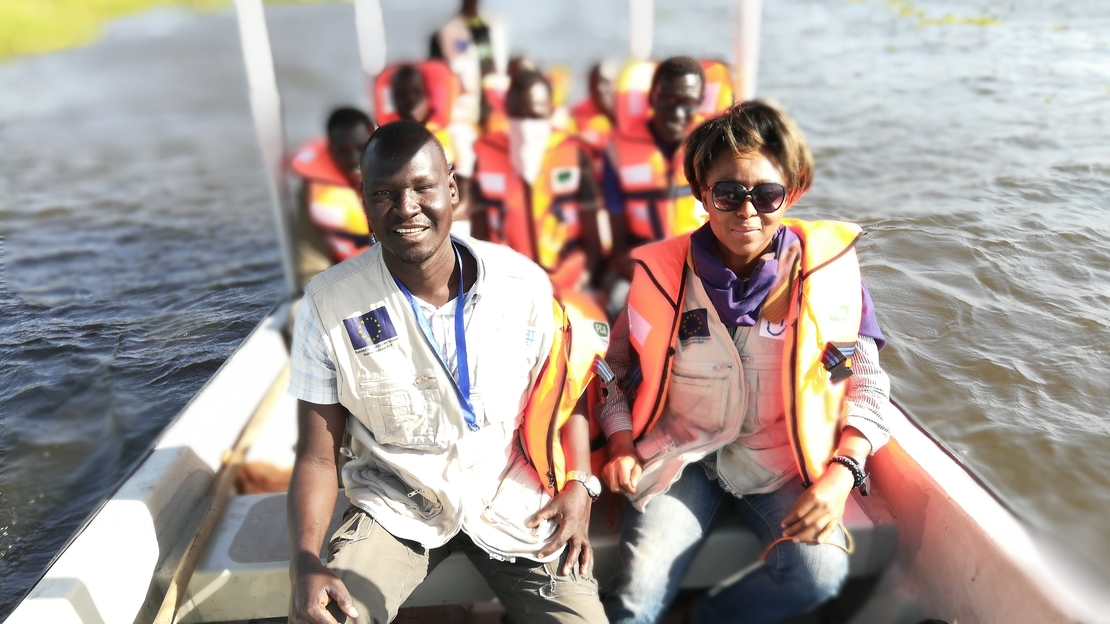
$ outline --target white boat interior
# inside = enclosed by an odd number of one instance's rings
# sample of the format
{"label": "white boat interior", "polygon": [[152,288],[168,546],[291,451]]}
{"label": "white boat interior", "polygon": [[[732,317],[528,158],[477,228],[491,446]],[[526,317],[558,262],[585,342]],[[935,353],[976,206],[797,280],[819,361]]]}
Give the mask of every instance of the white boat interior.
{"label": "white boat interior", "polygon": [[[1104,580],[1055,539],[1022,521],[952,454],[892,402],[885,416],[892,429],[892,441],[869,460],[872,494],[863,498],[857,491],[850,500],[844,521],[854,541],[849,582],[839,598],[799,621],[863,624],[1110,623],[1110,596]],[[153,621],[179,563],[209,507],[214,479],[247,422],[258,410],[267,418],[246,459],[254,465],[266,464],[280,472],[291,468],[296,437],[295,400],[285,392],[283,381],[289,358],[282,331],[289,307],[281,304],[270,313],[176,418],[137,470],[89,520],[8,619],[9,624],[127,624]],[[229,499],[205,544],[184,594],[175,622],[239,622],[286,617],[290,591],[284,493],[236,494]],[[256,21],[240,20],[257,127],[262,143],[273,192],[280,210],[283,141],[271,59],[259,2],[236,1],[245,16],[249,7]],[[725,518],[708,539],[683,583],[690,590],[706,589],[756,563],[761,549],[758,539],[734,518]],[[492,602],[494,595],[466,558],[457,554],[444,561],[410,597],[406,607]],[[596,557],[595,573],[604,592],[614,569],[624,500],[604,497],[594,505],[590,535]],[[347,501],[340,496],[334,526]]]}
{"label": "white boat interior", "polygon": [[[849,582],[840,598],[801,621],[910,624],[932,621],[955,623],[1110,623],[1110,603],[1097,577],[1050,539],[1023,524],[969,472],[892,404],[888,414],[895,438],[869,462],[873,483],[871,496],[853,495],[844,521],[855,541]],[[11,624],[151,622],[173,572],[208,505],[208,488],[241,427],[268,394],[277,397],[247,459],[283,468],[291,466],[296,435],[295,400],[281,389],[269,392],[289,359],[280,329],[287,313],[283,305],[266,318],[170,426],[141,466],[84,527],[8,620]],[[234,495],[227,502],[184,594],[177,622],[230,622],[285,617],[290,589],[284,493]],[[688,589],[708,588],[755,562],[761,549],[756,537],[734,519],[724,519],[703,547],[683,584]],[[410,596],[407,607],[494,601],[495,597],[465,557],[453,554]],[[614,568],[623,502],[604,498],[595,503],[590,533],[596,556],[595,574],[604,590]],[[336,522],[347,501],[341,496],[336,511]]]}

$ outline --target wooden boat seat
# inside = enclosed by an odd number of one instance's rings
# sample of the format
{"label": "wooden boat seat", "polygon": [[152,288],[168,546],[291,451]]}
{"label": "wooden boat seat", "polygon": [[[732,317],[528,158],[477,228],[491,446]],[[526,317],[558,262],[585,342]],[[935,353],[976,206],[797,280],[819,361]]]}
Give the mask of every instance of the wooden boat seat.
{"label": "wooden boat seat", "polygon": [[[237,496],[230,500],[192,578],[181,613],[180,622],[215,622],[286,616],[289,598],[288,551],[284,493]],[[684,581],[683,588],[707,588],[752,563],[762,550],[758,540],[731,511],[719,524],[696,557]],[[404,606],[421,606],[493,601],[494,595],[464,555],[457,553],[447,558],[410,597]],[[855,548],[850,560],[850,577],[857,578],[876,576],[888,567],[895,554],[897,532],[894,524],[875,525],[863,512],[853,497],[849,499],[844,522],[854,538]],[[616,566],[624,501],[603,496],[594,506],[591,525],[591,539],[595,552],[595,573],[604,592]],[[340,493],[329,534],[336,529],[349,501]]]}

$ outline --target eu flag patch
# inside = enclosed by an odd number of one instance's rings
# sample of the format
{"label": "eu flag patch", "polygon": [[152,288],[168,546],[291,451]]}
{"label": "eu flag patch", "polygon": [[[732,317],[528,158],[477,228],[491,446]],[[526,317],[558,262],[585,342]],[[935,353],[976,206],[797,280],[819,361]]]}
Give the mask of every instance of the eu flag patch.
{"label": "eu flag patch", "polygon": [[681,319],[678,334],[679,340],[684,342],[694,338],[706,338],[710,337],[706,308],[702,308],[683,312]]}
{"label": "eu flag patch", "polygon": [[375,309],[357,318],[348,318],[343,320],[345,328],[355,351],[397,336],[396,330],[385,306]]}

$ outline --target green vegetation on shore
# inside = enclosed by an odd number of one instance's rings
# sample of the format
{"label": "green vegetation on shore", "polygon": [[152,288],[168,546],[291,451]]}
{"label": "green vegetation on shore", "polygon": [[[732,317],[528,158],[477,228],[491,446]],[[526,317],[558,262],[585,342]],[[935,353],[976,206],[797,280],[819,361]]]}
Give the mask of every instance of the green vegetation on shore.
{"label": "green vegetation on shore", "polygon": [[[0,60],[16,55],[44,53],[90,44],[97,39],[104,24],[117,18],[138,13],[153,7],[173,5],[190,9],[209,11],[231,7],[231,0],[3,0],[0,4]],[[301,2],[318,0],[283,0]]]}

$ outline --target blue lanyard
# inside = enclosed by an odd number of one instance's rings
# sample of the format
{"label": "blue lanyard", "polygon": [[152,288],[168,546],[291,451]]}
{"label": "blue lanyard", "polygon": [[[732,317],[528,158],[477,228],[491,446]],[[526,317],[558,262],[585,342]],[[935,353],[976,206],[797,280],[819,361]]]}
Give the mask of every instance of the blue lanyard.
{"label": "blue lanyard", "polygon": [[[458,379],[452,379],[468,428],[472,431],[478,431],[475,413],[470,398],[470,383],[464,321],[464,310],[466,302],[466,295],[464,290],[463,267],[458,249],[454,248],[456,259],[459,269],[459,284],[454,317],[455,321],[455,333]],[[434,338],[430,322],[425,316],[409,290],[394,276],[395,282],[406,297],[422,330],[435,352],[445,370],[450,373],[445,357]]]}

